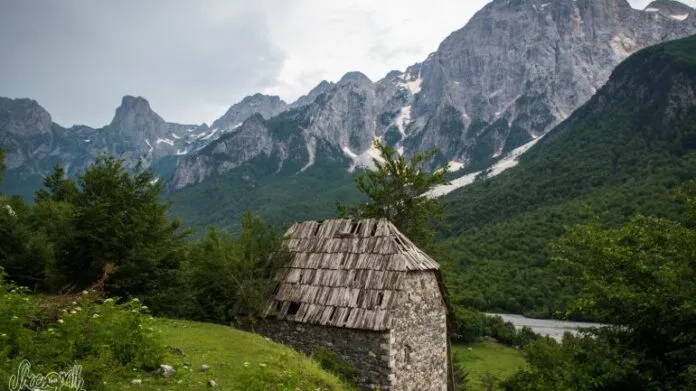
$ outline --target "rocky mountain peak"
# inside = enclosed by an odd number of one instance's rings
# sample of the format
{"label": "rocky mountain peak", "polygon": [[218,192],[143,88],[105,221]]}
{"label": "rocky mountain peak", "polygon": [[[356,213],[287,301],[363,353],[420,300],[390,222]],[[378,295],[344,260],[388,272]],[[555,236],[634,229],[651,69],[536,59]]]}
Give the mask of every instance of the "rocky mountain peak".
{"label": "rocky mountain peak", "polygon": [[141,97],[127,95],[122,98],[121,105],[116,110],[116,112],[111,124],[123,127],[129,127],[136,126],[144,122],[154,122],[163,123],[164,121],[161,117],[152,110],[148,101]]}
{"label": "rocky mountain peak", "polygon": [[307,94],[302,96],[292,103],[290,107],[292,108],[296,108],[308,105],[315,102],[318,97],[324,93],[328,91],[335,86],[335,84],[323,80],[316,86]]}
{"label": "rocky mountain peak", "polygon": [[348,72],[341,78],[337,84],[340,85],[356,84],[357,85],[365,85],[372,84],[372,82],[366,75],[361,72],[353,71],[355,72]]}
{"label": "rocky mountain peak", "polygon": [[695,9],[681,2],[673,0],[657,0],[650,3],[644,10],[646,12],[653,12],[679,20],[684,20],[694,13]]}
{"label": "rocky mountain peak", "polygon": [[50,132],[52,124],[52,118],[48,112],[34,100],[24,98],[18,99],[0,98],[0,128],[12,134],[27,136],[35,135]]}
{"label": "rocky mountain peak", "polygon": [[223,132],[231,130],[241,125],[245,120],[253,115],[258,113],[264,118],[268,119],[288,109],[288,104],[277,96],[271,96],[258,93],[246,97],[239,102],[231,106],[224,115],[214,122],[212,126],[213,129],[219,129]]}

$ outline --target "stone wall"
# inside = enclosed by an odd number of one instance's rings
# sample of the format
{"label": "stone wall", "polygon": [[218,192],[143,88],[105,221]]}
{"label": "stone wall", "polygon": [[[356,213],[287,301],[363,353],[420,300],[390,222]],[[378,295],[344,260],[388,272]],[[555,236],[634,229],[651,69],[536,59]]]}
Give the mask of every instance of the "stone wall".
{"label": "stone wall", "polygon": [[391,391],[422,391],[429,390],[446,391],[448,387],[448,369],[449,363],[446,307],[435,274],[431,272],[409,272],[402,281],[402,291],[394,313],[390,344],[390,365],[393,371],[391,382]]}
{"label": "stone wall", "polygon": [[269,338],[277,342],[281,342],[309,355],[318,348],[322,348],[335,352],[340,359],[350,362],[357,369],[356,382],[362,390],[367,390],[371,391],[377,387],[384,391],[390,390],[389,383],[391,370],[389,366],[390,358],[389,350],[390,332],[377,332],[303,324],[285,321],[269,320],[262,320],[256,324],[253,331]]}

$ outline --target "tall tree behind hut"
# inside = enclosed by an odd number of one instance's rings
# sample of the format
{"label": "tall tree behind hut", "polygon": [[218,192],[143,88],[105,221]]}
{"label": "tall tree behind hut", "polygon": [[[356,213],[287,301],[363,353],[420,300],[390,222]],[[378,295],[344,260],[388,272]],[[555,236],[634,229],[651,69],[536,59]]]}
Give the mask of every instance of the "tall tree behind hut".
{"label": "tall tree behind hut", "polygon": [[364,171],[355,178],[357,189],[368,197],[368,202],[357,206],[349,206],[337,202],[338,215],[342,217],[369,218],[386,218],[418,246],[432,252],[433,241],[436,235],[436,227],[444,225],[444,207],[438,199],[425,197],[425,193],[438,185],[449,184],[445,176],[449,165],[445,163],[432,173],[427,170],[428,163],[434,156],[437,150],[432,150],[415,154],[408,160],[393,149],[379,140],[374,140],[374,147],[381,152],[381,158],[372,159],[376,169]]}

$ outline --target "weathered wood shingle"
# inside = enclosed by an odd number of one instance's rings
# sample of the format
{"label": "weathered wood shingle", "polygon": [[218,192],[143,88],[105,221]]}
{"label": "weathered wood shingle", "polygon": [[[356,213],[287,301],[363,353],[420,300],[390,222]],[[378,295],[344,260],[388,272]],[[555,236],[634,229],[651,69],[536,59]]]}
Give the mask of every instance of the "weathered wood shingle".
{"label": "weathered wood shingle", "polygon": [[285,243],[292,254],[292,259],[277,275],[278,286],[268,308],[269,312],[276,311],[277,318],[297,322],[369,330],[387,330],[391,328],[391,311],[402,289],[401,282],[403,276],[410,271],[435,271],[439,269],[439,264],[418,248],[392,224],[384,219],[340,219],[336,220],[302,222],[294,225],[285,234]]}

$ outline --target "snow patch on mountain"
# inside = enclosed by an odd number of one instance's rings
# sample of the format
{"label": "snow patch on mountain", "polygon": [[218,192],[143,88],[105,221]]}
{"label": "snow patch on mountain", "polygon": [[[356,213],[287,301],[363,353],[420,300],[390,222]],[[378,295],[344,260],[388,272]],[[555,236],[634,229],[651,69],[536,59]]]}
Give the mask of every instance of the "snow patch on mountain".
{"label": "snow patch on mountain", "polygon": [[451,181],[449,185],[445,185],[437,186],[425,194],[426,197],[433,198],[441,197],[459,189],[469,185],[475,181],[478,176],[482,175],[486,178],[490,178],[496,176],[510,168],[514,167],[519,164],[519,157],[527,151],[539,141],[543,137],[539,137],[512,151],[502,159],[497,162],[488,169],[468,174]]}
{"label": "snow patch on mountain", "polygon": [[421,90],[423,78],[419,77],[414,80],[405,82],[404,84],[407,89],[414,95],[418,94]]}
{"label": "snow patch on mountain", "polygon": [[411,121],[411,110],[413,106],[409,105],[402,108],[395,120],[395,124],[402,136],[402,139],[406,137],[406,133],[405,130],[407,126]]}
{"label": "snow patch on mountain", "polygon": [[307,147],[307,151],[309,156],[309,160],[307,164],[299,171],[303,172],[309,168],[314,165],[316,157],[316,139],[312,138],[308,141]]}
{"label": "snow patch on mountain", "polygon": [[150,143],[148,139],[146,137],[145,142],[148,147],[149,147],[148,154],[152,152],[154,148],[153,147]]}
{"label": "snow patch on mountain", "polygon": [[448,171],[450,172],[454,172],[459,170],[464,167],[464,163],[463,163],[456,161],[450,161],[448,164]]}
{"label": "snow patch on mountain", "polygon": [[[342,149],[343,153],[354,161],[350,168],[349,166],[348,172],[352,172],[358,167],[371,169],[375,167],[374,160],[381,162],[385,161],[383,157],[382,158],[381,153],[374,145],[365,151],[359,154],[357,154],[351,150],[348,146],[343,146]],[[379,137],[374,139],[382,141]],[[401,148],[401,153],[403,153],[403,148]]]}
{"label": "snow patch on mountain", "polygon": [[168,138],[159,138],[156,140],[156,144],[164,143],[169,145],[172,146],[174,145],[174,141]]}
{"label": "snow patch on mountain", "polygon": [[689,14],[684,14],[680,15],[670,15],[671,18],[679,21],[683,21],[687,19],[689,16]]}
{"label": "snow patch on mountain", "polygon": [[211,133],[199,139],[202,140],[208,140],[217,133],[219,129],[216,128],[212,130]]}

